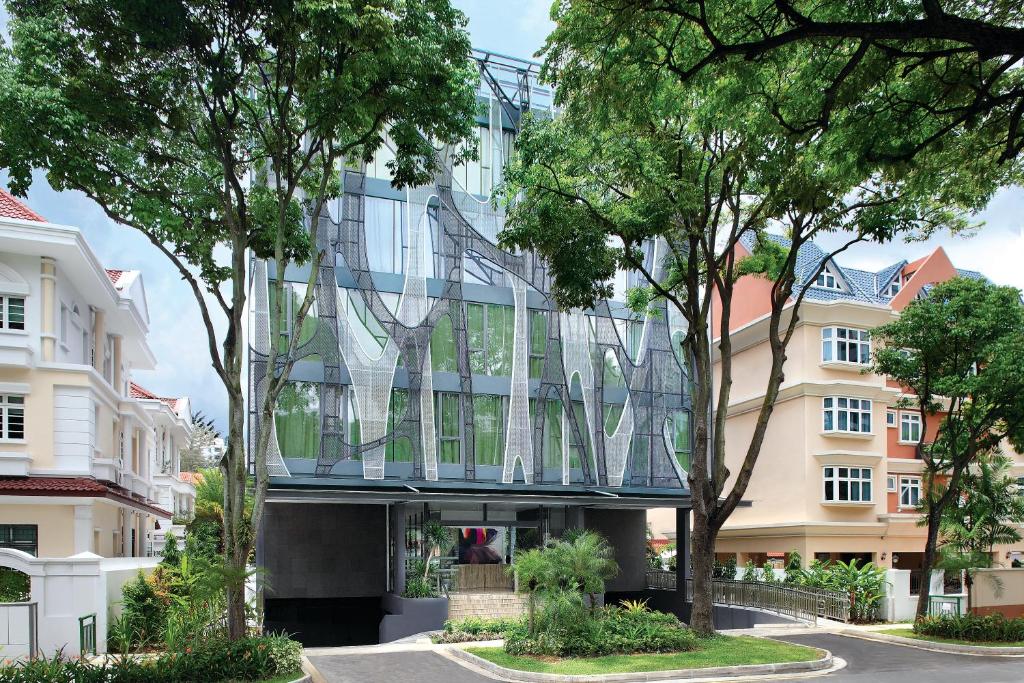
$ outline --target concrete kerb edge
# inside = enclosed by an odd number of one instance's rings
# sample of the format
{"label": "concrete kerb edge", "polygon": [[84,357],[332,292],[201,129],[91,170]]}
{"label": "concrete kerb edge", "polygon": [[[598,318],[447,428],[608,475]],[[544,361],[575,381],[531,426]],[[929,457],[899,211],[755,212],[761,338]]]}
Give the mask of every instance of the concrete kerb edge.
{"label": "concrete kerb edge", "polygon": [[586,683],[591,682],[614,683],[632,683],[686,679],[695,681],[727,678],[748,680],[765,679],[781,674],[794,674],[813,673],[845,667],[845,661],[834,658],[828,650],[816,648],[824,652],[824,656],[816,660],[797,662],[674,670],[627,673],[582,675],[553,674],[521,671],[500,666],[466,651],[464,647],[477,647],[481,643],[468,643],[444,648],[440,652],[455,661],[487,673],[502,680],[531,683]]}
{"label": "concrete kerb edge", "polygon": [[836,632],[840,635],[930,651],[975,656],[995,656],[1024,658],[1024,647],[999,647],[977,646],[935,642],[881,633],[875,631],[848,629]]}
{"label": "concrete kerb edge", "polygon": [[302,671],[306,674],[305,678],[311,683],[328,683],[324,677],[304,654],[301,658]]}

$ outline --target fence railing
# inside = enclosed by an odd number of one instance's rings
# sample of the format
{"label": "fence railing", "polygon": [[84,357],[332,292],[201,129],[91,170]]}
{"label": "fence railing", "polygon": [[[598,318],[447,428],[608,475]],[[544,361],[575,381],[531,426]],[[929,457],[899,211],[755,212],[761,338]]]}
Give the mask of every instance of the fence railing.
{"label": "fence railing", "polygon": [[94,613],[79,618],[80,648],[80,656],[84,658],[89,654],[93,655],[97,655],[96,640],[96,614]]}
{"label": "fence railing", "polygon": [[929,616],[957,615],[958,616],[962,614],[962,597],[954,595],[950,596],[945,595],[941,596],[929,596]]}
{"label": "fence railing", "polygon": [[[810,587],[752,581],[739,581],[715,579],[712,583],[712,600],[715,604],[760,609],[803,620],[814,621],[819,617],[842,621],[850,621],[850,597],[842,592]],[[651,569],[647,574],[647,585],[649,589],[664,590],[675,590],[677,585],[675,572]],[[686,601],[693,601],[693,579],[686,579]]]}

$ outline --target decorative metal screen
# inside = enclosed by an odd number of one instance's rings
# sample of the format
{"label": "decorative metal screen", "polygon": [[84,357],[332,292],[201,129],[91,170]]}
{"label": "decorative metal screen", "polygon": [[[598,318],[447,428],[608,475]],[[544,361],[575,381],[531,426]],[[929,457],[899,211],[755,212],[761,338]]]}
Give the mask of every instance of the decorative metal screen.
{"label": "decorative metal screen", "polygon": [[[453,176],[452,149],[439,150],[443,169],[430,184],[403,190],[401,274],[373,272],[368,253],[367,200],[376,191],[365,170],[344,169],[344,192],[337,221],[326,212],[319,217],[318,246],[323,256],[317,267],[314,329],[296,350],[296,360],[315,360],[320,368],[318,451],[305,456],[315,461],[315,475],[422,480],[456,479],[530,484],[681,488],[687,478],[664,427],[672,412],[690,410],[689,374],[673,345],[673,335],[686,327],[667,307],[631,325],[643,325],[634,359],[621,332],[630,315],[621,304],[602,302],[591,311],[558,311],[550,295],[551,279],[544,263],[534,254],[505,252],[497,243],[505,217],[486,194],[470,193]],[[489,171],[481,170],[481,186],[500,183],[508,132],[513,132],[523,112],[551,99],[536,81],[536,65],[475,53],[482,75],[478,95],[487,108],[487,132],[479,141],[488,147]],[[470,346],[482,332],[469,329],[468,304],[512,303],[511,371],[497,379],[474,374]],[[270,347],[277,340],[269,325],[268,278],[289,277],[256,260],[252,266],[249,411],[250,439],[255,439]],[[474,419],[474,395],[501,396],[501,465],[476,463],[478,422]],[[444,416],[435,414],[435,390],[458,394],[462,448],[460,463],[439,462],[439,425]],[[457,373],[432,369],[431,338],[440,321],[450,326]],[[553,467],[542,455],[551,399],[562,405],[560,463]],[[530,377],[530,315],[546,322],[539,376]],[[288,460],[279,449],[277,426],[272,425],[268,462],[272,476],[289,476]],[[604,387],[605,363],[613,356],[624,386]],[[411,452],[407,461],[390,466],[385,453],[399,442]],[[663,270],[656,244],[647,264],[658,274]],[[383,349],[369,342],[360,325],[377,330]],[[578,444],[583,455],[571,468],[569,443]],[[407,392],[401,415],[396,413],[395,390]],[[608,405],[618,414],[614,429],[606,429]],[[352,437],[351,415],[358,415],[359,439]],[[583,404],[581,421],[572,404]],[[468,287],[467,272],[476,274]]]}

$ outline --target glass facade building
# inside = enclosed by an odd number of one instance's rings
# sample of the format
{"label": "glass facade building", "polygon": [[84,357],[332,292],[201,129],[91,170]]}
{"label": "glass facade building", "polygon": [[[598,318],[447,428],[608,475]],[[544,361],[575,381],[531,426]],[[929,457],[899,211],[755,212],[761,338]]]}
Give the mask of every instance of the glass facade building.
{"label": "glass facade building", "polygon": [[[523,112],[552,116],[551,93],[536,82],[536,65],[476,52],[481,68],[477,137],[477,161],[444,165],[432,184],[398,191],[391,186],[388,162],[394,156],[388,139],[370,163],[344,168],[344,194],[319,221],[319,246],[325,256],[318,266],[314,306],[299,330],[292,322],[307,289],[308,269],[276,273],[272,263],[254,261],[250,330],[250,406],[257,406],[270,343],[285,349],[290,336],[299,335],[297,361],[276,409],[269,462],[274,481],[406,482],[418,487],[443,482],[490,488],[516,484],[573,489],[603,487],[641,492],[685,488],[691,437],[689,373],[679,350],[684,324],[664,308],[656,315],[636,317],[621,301],[636,275],[622,272],[614,284],[616,300],[604,301],[591,310],[559,311],[550,295],[551,279],[542,261],[531,253],[508,253],[496,244],[505,216],[490,201],[491,190],[499,183]],[[274,289],[267,284],[278,276],[286,279],[285,319],[279,331],[268,329]],[[649,267],[659,271],[659,244],[647,245]],[[442,149],[438,153],[446,160],[458,149]]]}

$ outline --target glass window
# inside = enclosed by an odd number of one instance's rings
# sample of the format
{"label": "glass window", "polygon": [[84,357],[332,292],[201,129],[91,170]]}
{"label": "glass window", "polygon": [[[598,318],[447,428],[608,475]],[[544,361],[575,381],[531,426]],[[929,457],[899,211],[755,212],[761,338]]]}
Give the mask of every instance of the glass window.
{"label": "glass window", "polygon": [[618,428],[619,423],[624,410],[623,404],[618,404],[606,403],[602,405],[605,418],[604,427],[605,433],[609,436],[614,435]]}
{"label": "glass window", "polygon": [[9,395],[0,395],[0,438],[9,439],[25,439],[25,397],[20,395]]}
{"label": "glass window", "polygon": [[891,475],[887,477],[887,492],[896,492],[897,488],[897,477]]}
{"label": "glass window", "polygon": [[901,477],[900,482],[900,499],[899,503],[900,507],[916,507],[920,504],[921,486],[921,479],[918,477]]}
{"label": "glass window", "polygon": [[514,332],[514,307],[495,304],[468,303],[467,308],[467,344],[470,355],[470,366],[473,373],[494,376],[511,376]]}
{"label": "glass window", "polygon": [[401,201],[374,197],[365,197],[365,229],[368,264],[371,271],[390,273],[403,273],[406,256],[405,204]]}
{"label": "glass window", "polygon": [[841,327],[826,327],[821,330],[822,342],[822,362],[829,362],[837,361],[865,365],[870,363],[871,354],[870,331]]}
{"label": "glass window", "polygon": [[603,380],[605,388],[611,388],[624,389],[626,386],[624,376],[615,353],[610,349],[606,351],[603,364],[604,368],[604,373]]}
{"label": "glass window", "polygon": [[437,392],[435,400],[435,411],[439,446],[438,461],[444,464],[458,464],[462,462],[461,453],[461,422],[460,399],[459,394],[441,392]]}
{"label": "glass window", "polygon": [[530,339],[529,344],[529,378],[538,380],[542,376],[545,353],[547,342],[547,312],[539,310],[531,310],[529,318]]}
{"label": "glass window", "polygon": [[320,384],[313,382],[288,382],[282,389],[275,410],[275,424],[279,448],[283,457],[293,458],[315,459],[319,457],[321,428],[320,415]]}
{"label": "glass window", "polygon": [[691,449],[690,440],[690,412],[681,410],[677,410],[670,413],[666,424],[673,448],[675,457],[684,470],[689,470]]}
{"label": "glass window", "polygon": [[920,441],[921,433],[921,417],[918,413],[900,412],[900,442],[917,443]]}
{"label": "glass window", "polygon": [[551,468],[562,468],[563,424],[563,409],[561,400],[555,399],[545,401],[545,408],[546,412],[544,425],[543,452],[544,467]]}
{"label": "glass window", "polygon": [[871,433],[871,416],[872,404],[871,400],[845,397],[824,397],[823,402],[823,428],[825,432]]}
{"label": "glass window", "polygon": [[432,372],[449,372],[454,373],[458,372],[458,364],[456,354],[456,350],[451,317],[444,314],[438,321],[431,336],[430,344]]}
{"label": "glass window", "polygon": [[[284,287],[285,300],[282,309],[281,322],[279,332],[279,352],[286,352],[290,337],[293,332],[296,321],[307,291],[307,284],[303,283],[285,282]],[[301,328],[298,345],[304,344],[314,336],[317,326],[317,303],[314,297]],[[272,324],[277,298],[277,289],[275,281],[268,281],[268,313]]]}
{"label": "glass window", "polygon": [[0,527],[0,547],[17,549],[34,556],[38,554],[38,526],[33,524],[2,524]]}
{"label": "glass window", "polygon": [[891,410],[887,410],[886,415],[886,422],[888,427],[893,428],[897,427],[896,418],[896,411]]}
{"label": "glass window", "polygon": [[475,461],[477,465],[492,465],[499,466],[503,464],[504,444],[503,432],[504,424],[501,396],[480,394],[473,396],[473,413]]}
{"label": "glass window", "polygon": [[[25,301],[23,297],[0,296],[0,329],[25,330]],[[66,318],[62,315],[62,320],[62,324],[66,326]],[[62,306],[62,313],[63,315],[67,310]]]}
{"label": "glass window", "polygon": [[831,271],[826,268],[818,276],[815,282],[816,287],[834,289],[840,290],[842,288],[837,278]]}
{"label": "glass window", "polygon": [[872,498],[872,472],[870,468],[866,468],[843,466],[827,466],[823,468],[824,498],[825,502],[871,502]]}
{"label": "glass window", "polygon": [[[405,417],[408,404],[408,389],[392,389],[391,399],[389,407],[388,420],[388,431],[393,435],[396,428]],[[387,444],[385,451],[385,459],[389,462],[412,462],[412,447],[410,441],[405,437],[391,439]]]}

